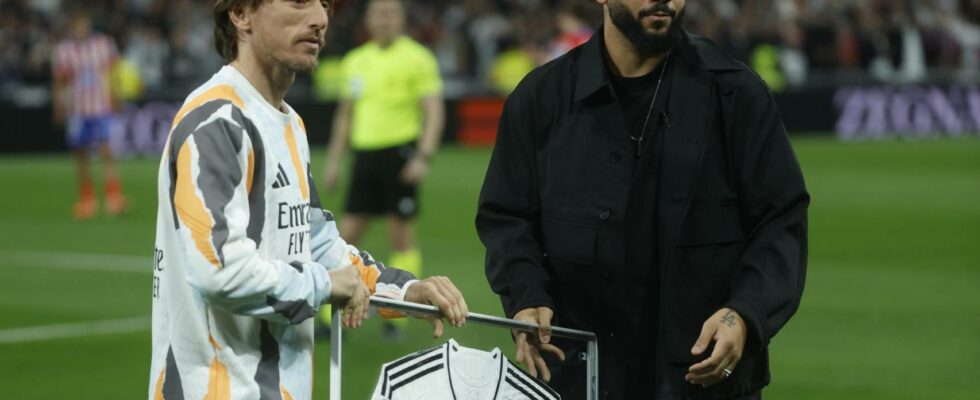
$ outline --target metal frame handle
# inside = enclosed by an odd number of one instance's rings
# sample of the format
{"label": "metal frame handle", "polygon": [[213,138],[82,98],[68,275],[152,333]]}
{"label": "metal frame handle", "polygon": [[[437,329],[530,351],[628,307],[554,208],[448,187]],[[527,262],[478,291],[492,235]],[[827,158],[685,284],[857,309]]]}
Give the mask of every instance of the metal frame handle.
{"label": "metal frame handle", "polygon": [[[552,327],[552,336],[587,342],[586,360],[588,387],[587,400],[598,400],[598,344],[596,335],[590,332],[560,327]],[[339,307],[333,311],[331,335],[330,396],[330,400],[341,400],[342,340],[342,321]],[[490,327],[512,329],[530,332],[536,332],[539,326],[532,323],[470,312],[466,321]],[[440,316],[438,309],[434,306],[395,300],[376,296],[372,296],[369,303],[375,307],[392,309],[404,312]]]}

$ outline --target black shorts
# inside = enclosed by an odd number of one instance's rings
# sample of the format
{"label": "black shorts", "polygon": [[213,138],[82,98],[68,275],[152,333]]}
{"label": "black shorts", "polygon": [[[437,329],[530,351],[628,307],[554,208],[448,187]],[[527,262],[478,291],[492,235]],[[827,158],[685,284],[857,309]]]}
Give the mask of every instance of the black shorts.
{"label": "black shorts", "polygon": [[353,214],[382,215],[396,215],[405,219],[413,218],[419,211],[418,202],[417,185],[403,183],[400,178],[401,171],[415,153],[415,142],[399,146],[369,151],[355,151],[350,187],[348,191],[345,212]]}

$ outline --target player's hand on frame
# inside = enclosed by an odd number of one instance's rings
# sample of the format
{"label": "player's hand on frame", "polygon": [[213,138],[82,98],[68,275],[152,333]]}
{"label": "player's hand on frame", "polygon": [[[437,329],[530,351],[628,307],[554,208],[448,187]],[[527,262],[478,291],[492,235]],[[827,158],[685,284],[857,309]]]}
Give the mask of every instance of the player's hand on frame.
{"label": "player's hand on frame", "polygon": [[[419,281],[409,286],[405,296],[405,301],[423,304],[429,304],[435,306],[450,324],[457,327],[463,327],[469,312],[467,304],[461,293],[447,277],[441,276],[433,276]],[[426,318],[434,327],[433,337],[437,338],[442,335],[444,328],[440,319],[433,317]]]}
{"label": "player's hand on frame", "polygon": [[691,351],[693,355],[701,355],[708,347],[711,341],[715,342],[713,351],[708,358],[690,367],[684,379],[692,384],[707,387],[715,384],[727,378],[735,369],[742,356],[746,339],[747,329],[744,321],[737,312],[729,308],[722,308],[709,318],[703,325],[700,336]]}
{"label": "player's hand on frame", "polygon": [[369,311],[370,291],[361,279],[356,266],[352,265],[329,272],[331,280],[331,287],[330,302],[336,307],[341,307],[342,321],[345,327],[356,328],[361,326]]}
{"label": "player's hand on frame", "polygon": [[515,361],[527,365],[528,373],[535,377],[540,377],[546,382],[550,381],[551,375],[543,357],[542,352],[552,353],[561,360],[565,360],[565,353],[556,346],[550,343],[551,335],[551,321],[553,317],[553,310],[547,307],[525,308],[515,314],[514,319],[539,325],[537,335],[523,331],[514,331],[516,352]]}

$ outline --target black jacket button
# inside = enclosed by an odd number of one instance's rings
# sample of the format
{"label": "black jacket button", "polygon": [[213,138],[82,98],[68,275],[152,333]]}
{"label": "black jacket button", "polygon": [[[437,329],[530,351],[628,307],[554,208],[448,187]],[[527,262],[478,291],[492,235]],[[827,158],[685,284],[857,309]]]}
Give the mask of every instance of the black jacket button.
{"label": "black jacket button", "polygon": [[614,164],[618,164],[621,160],[622,158],[620,153],[618,152],[613,152],[609,154],[609,161]]}

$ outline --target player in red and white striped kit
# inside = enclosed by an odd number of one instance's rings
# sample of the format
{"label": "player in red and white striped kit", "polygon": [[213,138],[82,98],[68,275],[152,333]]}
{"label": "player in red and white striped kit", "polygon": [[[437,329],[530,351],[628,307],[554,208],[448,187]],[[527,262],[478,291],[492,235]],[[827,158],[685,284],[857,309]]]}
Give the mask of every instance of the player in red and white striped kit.
{"label": "player in red and white striped kit", "polygon": [[53,98],[54,120],[56,125],[66,125],[68,145],[75,155],[79,187],[79,199],[72,212],[77,219],[86,219],[94,216],[98,208],[94,193],[90,168],[90,152],[97,146],[102,156],[105,173],[105,206],[108,213],[114,215],[125,211],[126,203],[113,155],[108,143],[113,114],[117,107],[117,100],[113,93],[110,74],[119,57],[114,39],[106,35],[93,32],[90,18],[84,9],[77,9],[71,15],[69,22],[69,36],[55,46],[52,58],[53,70]]}

